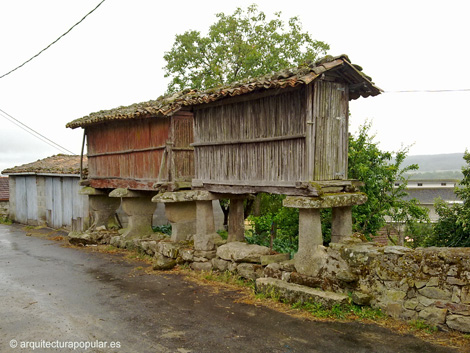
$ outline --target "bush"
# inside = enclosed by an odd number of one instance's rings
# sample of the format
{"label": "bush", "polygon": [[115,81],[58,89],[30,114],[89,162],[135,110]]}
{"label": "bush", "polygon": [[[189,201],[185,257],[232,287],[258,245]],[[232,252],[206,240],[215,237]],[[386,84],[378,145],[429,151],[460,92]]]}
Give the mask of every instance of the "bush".
{"label": "bush", "polygon": [[288,253],[292,256],[298,249],[298,209],[282,207],[282,200],[286,197],[283,195],[277,195],[263,194],[261,197],[261,204],[260,206],[261,216],[249,216],[248,219],[252,224],[252,228],[246,232],[246,242],[270,247],[271,233],[274,237],[273,242],[273,250],[282,253]]}
{"label": "bush", "polygon": [[414,248],[421,247],[432,246],[434,245],[429,245],[433,236],[433,225],[430,223],[425,223],[414,222],[407,224],[405,231],[405,245]]}

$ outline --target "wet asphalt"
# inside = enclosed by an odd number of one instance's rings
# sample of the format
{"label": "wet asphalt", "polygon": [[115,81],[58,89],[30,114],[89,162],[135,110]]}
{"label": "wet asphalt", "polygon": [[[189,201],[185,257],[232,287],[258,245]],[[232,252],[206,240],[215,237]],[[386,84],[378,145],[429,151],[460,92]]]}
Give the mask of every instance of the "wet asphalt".
{"label": "wet asphalt", "polygon": [[[288,353],[292,352],[345,353],[389,353],[457,352],[453,349],[432,345],[410,335],[400,335],[381,327],[359,323],[317,322],[293,317],[267,308],[236,302],[240,295],[236,291],[222,290],[217,293],[205,287],[186,280],[181,275],[164,272],[150,275],[139,269],[140,264],[124,260],[122,255],[84,251],[79,249],[63,247],[57,242],[38,237],[27,236],[20,225],[0,225],[0,352],[175,352],[186,353],[209,352],[253,352]],[[70,345],[62,349],[55,349],[61,345]]]}

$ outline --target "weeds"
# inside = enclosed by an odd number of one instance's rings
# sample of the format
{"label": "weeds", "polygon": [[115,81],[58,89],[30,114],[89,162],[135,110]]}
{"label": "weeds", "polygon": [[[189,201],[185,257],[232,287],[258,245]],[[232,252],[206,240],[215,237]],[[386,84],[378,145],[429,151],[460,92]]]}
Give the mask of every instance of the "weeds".
{"label": "weeds", "polygon": [[11,225],[12,223],[12,221],[7,217],[0,217],[0,224]]}
{"label": "weeds", "polygon": [[429,324],[425,322],[422,320],[414,320],[410,322],[409,323],[409,324],[412,329],[424,331],[430,334],[431,334],[437,331],[437,327]]}
{"label": "weeds", "polygon": [[314,316],[320,318],[340,319],[342,320],[349,319],[347,320],[365,319],[375,321],[377,321],[385,317],[381,310],[368,307],[363,307],[353,304],[335,304],[330,308],[326,308],[323,304],[316,302],[297,302],[292,304],[292,308],[308,312]]}
{"label": "weeds", "polygon": [[166,224],[168,225],[152,226],[152,230],[155,232],[162,233],[166,235],[170,235],[171,237],[172,232],[172,228],[171,224]]}
{"label": "weeds", "polygon": [[200,275],[206,280],[219,282],[244,287],[254,288],[254,281],[252,280],[245,279],[239,276],[234,274],[227,270],[228,271],[220,272],[213,271],[205,272],[201,272]]}

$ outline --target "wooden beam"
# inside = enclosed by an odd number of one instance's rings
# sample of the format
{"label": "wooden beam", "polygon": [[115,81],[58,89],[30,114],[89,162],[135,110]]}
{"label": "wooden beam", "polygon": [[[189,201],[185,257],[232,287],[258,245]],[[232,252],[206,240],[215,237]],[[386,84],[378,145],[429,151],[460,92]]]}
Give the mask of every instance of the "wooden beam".
{"label": "wooden beam", "polygon": [[204,185],[203,189],[209,191],[213,193],[226,194],[233,194],[237,195],[244,194],[269,193],[276,194],[280,194],[296,196],[318,196],[317,190],[313,188],[304,189],[293,186],[270,186],[238,185],[205,184]]}
{"label": "wooden beam", "polygon": [[158,150],[165,149],[166,146],[156,146],[158,147],[153,147],[141,149],[132,149],[120,151],[102,152],[103,153],[88,154],[88,158],[98,157],[101,156],[114,155],[127,154],[139,152],[146,152]]}
{"label": "wooden beam", "polygon": [[261,138],[237,140],[215,141],[211,142],[202,142],[192,143],[191,146],[198,147],[212,146],[221,145],[244,144],[253,143],[260,143],[277,141],[281,141],[297,139],[305,138],[307,136],[304,134],[299,134],[297,135],[284,136],[280,136]]}

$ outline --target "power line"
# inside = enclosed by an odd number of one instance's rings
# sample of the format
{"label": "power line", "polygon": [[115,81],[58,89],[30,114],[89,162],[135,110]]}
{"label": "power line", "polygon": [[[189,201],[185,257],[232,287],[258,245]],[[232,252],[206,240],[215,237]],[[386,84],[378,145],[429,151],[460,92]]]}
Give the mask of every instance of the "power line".
{"label": "power line", "polygon": [[92,13],[106,0],[102,0],[94,9],[89,12],[79,21],[75,24],[63,34],[50,44],[35,55],[18,66],[10,71],[0,76],[0,79],[10,74],[23,66],[28,63],[48,49],[54,44],[60,40],[60,39],[66,35],[74,28],[79,24],[87,17]]}
{"label": "power line", "polygon": [[19,127],[28,133],[51,146],[57,149],[62,152],[67,151],[65,152],[69,153],[73,155],[77,155],[64,147],[56,143],[28,126],[1,109],[0,110],[0,115],[15,125]]}
{"label": "power line", "polygon": [[470,92],[470,89],[447,89],[449,90],[443,89],[439,89],[441,90],[409,90],[389,91],[384,91],[384,93],[439,93],[458,92]]}

